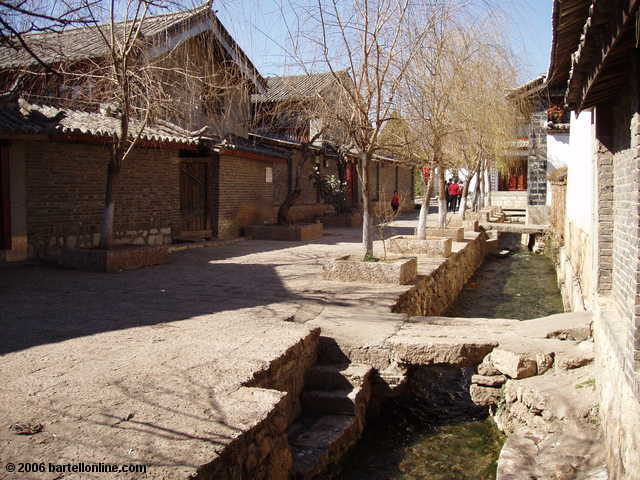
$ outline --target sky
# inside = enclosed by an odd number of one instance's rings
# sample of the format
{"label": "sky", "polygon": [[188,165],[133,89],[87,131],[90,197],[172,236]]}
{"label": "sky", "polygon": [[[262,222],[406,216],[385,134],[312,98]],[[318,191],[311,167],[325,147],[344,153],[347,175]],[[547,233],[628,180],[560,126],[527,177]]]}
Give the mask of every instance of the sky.
{"label": "sky", "polygon": [[[287,28],[293,29],[295,21],[287,12],[287,0],[214,0],[214,7],[223,23],[256,66],[263,76],[268,76],[298,73],[286,54],[289,47]],[[551,39],[551,20],[552,0],[502,0],[498,3],[508,17],[509,30],[507,34],[511,47],[519,62],[519,82],[523,83],[547,71]]]}

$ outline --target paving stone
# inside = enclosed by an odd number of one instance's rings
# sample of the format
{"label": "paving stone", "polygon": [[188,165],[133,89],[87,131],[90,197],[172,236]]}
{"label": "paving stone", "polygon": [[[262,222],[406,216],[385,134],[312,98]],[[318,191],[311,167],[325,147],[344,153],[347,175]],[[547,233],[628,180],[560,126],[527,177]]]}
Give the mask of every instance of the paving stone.
{"label": "paving stone", "polygon": [[470,395],[472,400],[476,405],[483,406],[495,405],[499,403],[502,397],[502,392],[500,388],[489,387],[472,384],[470,387]]}

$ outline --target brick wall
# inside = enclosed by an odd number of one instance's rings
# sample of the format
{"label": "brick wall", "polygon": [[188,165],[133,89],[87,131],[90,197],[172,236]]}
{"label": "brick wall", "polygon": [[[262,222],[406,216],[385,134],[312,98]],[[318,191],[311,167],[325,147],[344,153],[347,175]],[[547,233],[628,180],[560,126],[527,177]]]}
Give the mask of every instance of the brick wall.
{"label": "brick wall", "polygon": [[263,161],[221,154],[219,159],[218,178],[219,183],[217,216],[218,220],[218,237],[223,238],[233,238],[242,234],[244,227],[255,223],[274,222],[275,218],[273,211],[274,183],[266,183],[266,168],[273,168],[273,163]]}
{"label": "brick wall", "polygon": [[[376,162],[371,169],[372,175],[372,198],[377,199],[374,203],[381,202],[390,203],[393,194],[396,189],[402,198],[401,211],[408,211],[414,209],[414,170],[411,168],[403,168],[391,163],[380,162],[378,167],[379,175],[379,184],[376,183]],[[378,194],[376,197],[376,186]]]}
{"label": "brick wall", "polygon": [[[638,154],[639,115],[637,101],[637,97],[627,94],[620,98],[613,112],[614,128],[612,135],[613,157],[613,249],[612,290],[613,297],[619,317],[624,329],[625,351],[635,353],[634,358],[630,358],[628,368],[640,359],[638,353],[640,346],[637,332],[637,320],[640,310],[638,303],[638,285],[640,245],[639,224],[640,219],[639,212],[640,189],[639,176],[640,158]],[[602,228],[603,233],[607,228]]]}
{"label": "brick wall", "polygon": [[[106,181],[106,169],[109,153],[105,145],[53,142],[24,143],[24,160],[26,164],[27,210],[27,229],[31,253],[39,255],[56,254],[61,247],[93,246],[97,244],[104,203],[104,196]],[[114,186],[115,209],[114,222],[114,239],[115,243],[162,244],[171,242],[171,233],[179,221],[179,176],[177,150],[137,149],[126,161]]]}
{"label": "brick wall", "polygon": [[597,175],[595,188],[596,210],[598,224],[597,243],[598,247],[597,256],[597,292],[603,294],[609,292],[612,287],[613,249],[613,210],[614,188],[614,156],[611,150],[611,131],[607,126],[612,125],[610,115],[599,108],[596,113],[596,123],[595,158]]}
{"label": "brick wall", "polygon": [[[299,182],[302,191],[301,195],[289,212],[290,220],[294,222],[314,221],[318,217],[333,211],[333,207],[324,203],[319,197],[316,189],[311,178],[316,159],[314,155],[305,162],[303,170],[300,175]],[[292,176],[292,163],[301,161],[300,153],[296,152],[288,164],[283,162],[274,165],[273,213],[276,217],[278,209],[290,188],[289,182],[294,180]],[[338,175],[336,164],[334,159],[322,157],[319,162],[321,176]]]}

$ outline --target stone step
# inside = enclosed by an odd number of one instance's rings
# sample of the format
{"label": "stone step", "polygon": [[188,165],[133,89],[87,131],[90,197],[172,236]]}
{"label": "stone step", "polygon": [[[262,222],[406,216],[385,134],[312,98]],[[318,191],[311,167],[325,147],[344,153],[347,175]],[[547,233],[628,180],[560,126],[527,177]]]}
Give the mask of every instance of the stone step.
{"label": "stone step", "polygon": [[354,416],[346,415],[326,415],[315,418],[305,417],[289,428],[289,442],[291,446],[293,457],[293,478],[300,480],[312,479],[324,471],[330,464],[338,461],[357,441],[361,432],[361,427]]}
{"label": "stone step", "polygon": [[357,363],[352,363],[348,364],[326,364],[313,366],[307,373],[305,377],[305,388],[309,390],[349,390],[361,385],[369,380],[373,371],[372,367],[368,365]]}
{"label": "stone step", "polygon": [[326,414],[355,415],[357,411],[357,405],[362,402],[363,388],[359,387],[351,389],[346,389],[326,391],[327,390],[307,390],[302,393],[302,401],[303,411],[307,413],[319,415]]}

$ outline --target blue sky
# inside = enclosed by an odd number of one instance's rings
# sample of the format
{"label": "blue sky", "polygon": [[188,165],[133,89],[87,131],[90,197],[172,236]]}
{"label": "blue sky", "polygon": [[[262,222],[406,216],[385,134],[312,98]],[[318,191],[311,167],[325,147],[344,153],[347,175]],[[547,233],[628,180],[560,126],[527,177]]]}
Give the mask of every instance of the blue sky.
{"label": "blue sky", "polygon": [[[288,0],[214,0],[214,6],[221,20],[263,75],[268,76],[295,73],[295,68],[287,64],[287,56],[284,48],[287,44],[287,30],[285,19],[292,23],[292,16],[286,14]],[[503,11],[507,12],[509,29],[507,36],[514,52],[519,60],[520,68],[519,82],[524,82],[546,71],[548,66],[551,37],[551,14],[552,0],[503,0],[498,3]]]}

